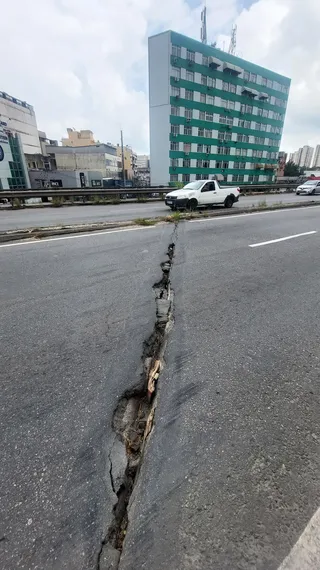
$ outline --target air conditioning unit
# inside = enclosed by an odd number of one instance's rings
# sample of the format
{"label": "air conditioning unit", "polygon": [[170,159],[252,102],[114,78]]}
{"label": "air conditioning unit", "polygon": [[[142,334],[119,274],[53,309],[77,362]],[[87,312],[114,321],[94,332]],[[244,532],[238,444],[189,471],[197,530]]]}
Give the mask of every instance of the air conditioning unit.
{"label": "air conditioning unit", "polygon": [[179,78],[178,77],[174,77],[174,81],[177,82],[179,81]]}
{"label": "air conditioning unit", "polygon": [[176,95],[175,98],[177,100],[179,100],[180,96],[178,95]]}
{"label": "air conditioning unit", "polygon": [[193,62],[190,60],[188,60],[188,66],[191,67],[193,66]]}
{"label": "air conditioning unit", "polygon": [[189,156],[190,153],[188,152],[183,153],[186,155],[184,156]]}
{"label": "air conditioning unit", "polygon": [[178,58],[176,57],[174,57],[173,60],[174,63],[177,63],[178,62]]}
{"label": "air conditioning unit", "polygon": [[192,119],[188,118],[187,117],[186,122],[190,123],[192,121],[190,120]]}

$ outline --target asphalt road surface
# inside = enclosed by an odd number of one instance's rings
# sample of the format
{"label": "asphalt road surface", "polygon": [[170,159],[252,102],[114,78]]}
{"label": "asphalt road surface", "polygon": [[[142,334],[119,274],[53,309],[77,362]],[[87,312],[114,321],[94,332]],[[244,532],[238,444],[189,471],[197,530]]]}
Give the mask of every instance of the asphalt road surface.
{"label": "asphalt road surface", "polygon": [[[153,431],[130,513],[130,523],[120,570],[277,570],[296,542],[320,504],[320,411],[320,315],[319,294],[320,272],[320,211],[309,209],[304,211],[267,213],[244,217],[189,222],[179,226],[177,245],[172,275],[175,294],[174,324],[166,354],[166,367],[161,380]],[[314,530],[318,541],[303,540],[281,570],[318,570],[320,566],[319,514]],[[312,231],[316,233],[252,248],[250,245]]]}
{"label": "asphalt road surface", "polygon": [[[119,205],[77,206],[58,208],[47,208],[23,210],[16,210],[0,209],[0,231],[24,228],[52,226],[52,225],[99,222],[108,221],[122,221],[143,218],[162,216],[172,212],[163,202],[141,203],[132,203],[124,203]],[[272,204],[280,202],[287,203],[302,203],[312,199],[320,202],[320,196],[297,196],[293,193],[284,194],[241,197],[238,203],[234,205],[234,208],[255,206],[260,202],[265,200],[268,204]]]}
{"label": "asphalt road surface", "polygon": [[98,553],[112,518],[112,507],[116,499],[111,487],[108,456],[115,440],[111,425],[113,412],[122,393],[137,383],[141,371],[143,342],[152,333],[155,317],[155,304],[152,286],[161,276],[160,261],[164,260],[172,229],[171,225],[97,236],[92,234],[87,238],[50,241],[0,248],[0,298],[1,314],[0,337],[1,346],[0,359],[1,392],[0,405],[0,506],[0,570],[89,570],[97,568]]}
{"label": "asphalt road surface", "polygon": [[[155,422],[130,506],[129,523],[119,570],[277,570],[290,553],[281,570],[319,570],[320,556],[316,543],[302,538],[302,544],[313,549],[311,564],[297,563],[301,541],[293,548],[320,505],[320,419],[319,412],[320,314],[319,297],[320,269],[320,211],[317,207],[291,211],[262,212],[258,214],[179,223],[177,231],[175,256],[171,277],[174,290],[174,321],[165,356],[165,369],[160,377]],[[151,332],[155,315],[152,285],[159,277],[159,265],[172,238],[172,225],[85,236],[65,236],[44,241],[0,245],[1,352],[0,451],[0,569],[94,570],[114,498],[110,485],[108,455],[114,439],[110,426],[113,410],[120,395],[140,377],[142,344]],[[320,532],[318,518],[314,518],[313,532]]]}

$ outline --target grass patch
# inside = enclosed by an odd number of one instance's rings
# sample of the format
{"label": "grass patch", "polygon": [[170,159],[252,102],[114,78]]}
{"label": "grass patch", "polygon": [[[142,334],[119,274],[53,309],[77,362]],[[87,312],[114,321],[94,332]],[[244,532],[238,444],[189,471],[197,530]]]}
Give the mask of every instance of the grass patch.
{"label": "grass patch", "polygon": [[143,226],[152,226],[156,224],[157,222],[157,220],[148,219],[144,218],[138,218],[134,220],[133,220],[136,225]]}
{"label": "grass patch", "polygon": [[266,200],[262,200],[258,202],[257,207],[258,208],[260,209],[267,208],[267,204]]}
{"label": "grass patch", "polygon": [[144,203],[148,201],[146,197],[142,195],[138,195],[137,200],[137,202],[142,203]]}
{"label": "grass patch", "polygon": [[52,198],[52,202],[51,203],[52,207],[60,207],[62,206],[64,202],[64,199],[65,198],[56,196]]}
{"label": "grass patch", "polygon": [[12,209],[20,209],[22,207],[22,203],[20,199],[18,198],[14,198],[12,202]]}

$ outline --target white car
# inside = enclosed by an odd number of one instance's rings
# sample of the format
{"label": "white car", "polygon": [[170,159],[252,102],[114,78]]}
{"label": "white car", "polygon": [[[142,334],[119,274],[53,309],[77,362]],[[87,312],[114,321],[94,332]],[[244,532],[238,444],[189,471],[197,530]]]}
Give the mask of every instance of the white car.
{"label": "white car", "polygon": [[320,180],[309,180],[297,187],[296,192],[297,195],[309,195],[320,194]]}
{"label": "white car", "polygon": [[165,197],[165,204],[173,210],[185,208],[191,210],[195,210],[199,207],[204,206],[223,205],[228,208],[232,207],[234,203],[238,201],[240,194],[240,187],[220,187],[216,180],[200,180],[188,183],[183,188],[174,190],[168,193]]}

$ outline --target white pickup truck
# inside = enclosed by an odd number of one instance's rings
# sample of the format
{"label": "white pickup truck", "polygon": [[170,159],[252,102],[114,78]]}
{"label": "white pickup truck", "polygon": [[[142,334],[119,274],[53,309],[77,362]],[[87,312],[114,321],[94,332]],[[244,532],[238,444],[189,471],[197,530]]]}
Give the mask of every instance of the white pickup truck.
{"label": "white pickup truck", "polygon": [[188,183],[183,188],[174,190],[165,195],[165,204],[173,210],[185,208],[191,210],[195,210],[199,207],[204,206],[211,206],[221,204],[228,208],[232,207],[234,203],[238,201],[240,194],[240,187],[220,187],[218,182],[215,180],[201,180]]}

